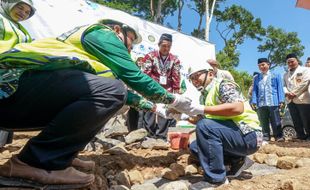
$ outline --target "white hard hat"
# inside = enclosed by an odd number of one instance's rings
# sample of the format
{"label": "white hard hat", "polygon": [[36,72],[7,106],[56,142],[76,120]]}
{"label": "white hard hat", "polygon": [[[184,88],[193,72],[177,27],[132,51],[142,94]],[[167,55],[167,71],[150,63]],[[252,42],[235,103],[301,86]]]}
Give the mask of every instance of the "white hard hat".
{"label": "white hard hat", "polygon": [[123,30],[135,32],[134,33],[136,37],[136,38],[133,42],[133,44],[138,44],[142,42],[142,37],[140,33],[139,34],[139,29],[137,24],[133,22],[127,22],[122,20],[124,19],[120,18],[105,18],[99,21],[99,22],[103,24],[116,24],[120,25]]}
{"label": "white hard hat", "polygon": [[209,63],[205,62],[206,63],[198,64],[193,64],[189,67],[188,72],[188,76],[189,76],[199,71],[209,71],[214,69],[211,67]]}

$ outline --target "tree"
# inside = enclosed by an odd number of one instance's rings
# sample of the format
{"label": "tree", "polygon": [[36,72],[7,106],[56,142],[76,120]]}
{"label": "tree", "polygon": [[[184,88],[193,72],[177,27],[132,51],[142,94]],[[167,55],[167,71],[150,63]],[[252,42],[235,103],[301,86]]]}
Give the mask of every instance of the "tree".
{"label": "tree", "polygon": [[[196,37],[209,41],[210,26],[213,16],[214,10],[219,7],[217,6],[219,2],[222,2],[226,0],[194,0],[195,7],[191,7],[191,4],[189,4],[189,7],[199,15],[199,19],[197,28],[195,28],[191,34]],[[202,21],[205,16],[206,20],[205,29],[202,29]]]}
{"label": "tree", "polygon": [[109,7],[118,9],[126,12],[154,22],[157,23],[163,24],[165,18],[169,15],[173,15],[176,10],[177,10],[178,6],[178,1],[180,0],[134,0],[136,1],[128,0],[93,0],[93,1],[104,5]]}
{"label": "tree", "polygon": [[261,20],[255,17],[248,11],[242,7],[237,5],[233,5],[230,7],[226,8],[223,11],[215,10],[214,14],[217,22],[216,29],[220,36],[223,40],[225,45],[223,49],[219,52],[217,56],[217,60],[222,64],[222,67],[226,69],[236,67],[239,62],[239,54],[237,51],[237,46],[242,44],[246,38],[262,41],[261,35],[262,37],[265,33],[265,29],[261,25]]}
{"label": "tree", "polygon": [[266,31],[266,35],[264,39],[262,44],[258,46],[258,51],[261,52],[268,52],[268,58],[272,64],[271,65],[271,69],[277,66],[281,66],[286,64],[285,59],[286,55],[293,52],[294,53],[300,57],[304,55],[303,51],[305,47],[301,45],[301,41],[298,37],[296,32],[289,32],[287,33],[283,30],[272,26],[268,26]]}
{"label": "tree", "polygon": [[182,10],[184,6],[184,0],[178,0],[178,25],[177,29],[179,32],[182,31]]}
{"label": "tree", "polygon": [[242,71],[237,71],[237,70],[233,68],[234,69],[230,69],[230,71],[233,76],[235,81],[241,88],[242,92],[245,97],[247,97],[248,91],[248,90],[250,87],[252,83],[253,78],[252,77],[248,72]]}
{"label": "tree", "polygon": [[102,4],[104,5],[112,8],[121,10],[126,12],[130,14],[132,14],[138,11],[136,8],[135,3],[134,1],[122,0],[91,0],[97,3]]}

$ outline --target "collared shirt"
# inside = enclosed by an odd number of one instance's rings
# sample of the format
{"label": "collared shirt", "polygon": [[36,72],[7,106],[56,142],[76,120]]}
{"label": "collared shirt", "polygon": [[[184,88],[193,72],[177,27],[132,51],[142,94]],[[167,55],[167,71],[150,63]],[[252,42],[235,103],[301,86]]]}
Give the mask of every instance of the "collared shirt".
{"label": "collared shirt", "polygon": [[295,94],[297,96],[292,100],[288,100],[288,103],[292,101],[297,104],[310,104],[310,94],[309,90],[310,76],[310,68],[301,66],[298,66],[296,69],[289,71],[284,74],[284,92],[286,93],[291,92]]}
{"label": "collared shirt", "polygon": [[[140,65],[141,64],[144,71],[144,72],[152,78],[163,86],[167,91],[172,92],[178,93],[180,89],[180,69],[181,67],[179,59],[174,55],[170,53],[168,55],[166,58],[161,57],[159,51],[154,51],[145,55],[145,56],[141,61]],[[166,79],[165,84],[161,83],[160,82],[160,78],[163,77]]]}
{"label": "collared shirt", "polygon": [[269,71],[265,74],[261,73],[254,78],[253,91],[251,100],[251,104],[255,104],[259,107],[268,106],[277,106],[282,102],[284,102],[284,95],[282,81],[281,77],[279,74],[275,74]]}
{"label": "collared shirt", "polygon": [[226,70],[217,69],[216,78],[220,79],[221,78],[226,79],[232,81],[234,81],[234,79],[230,72]]}

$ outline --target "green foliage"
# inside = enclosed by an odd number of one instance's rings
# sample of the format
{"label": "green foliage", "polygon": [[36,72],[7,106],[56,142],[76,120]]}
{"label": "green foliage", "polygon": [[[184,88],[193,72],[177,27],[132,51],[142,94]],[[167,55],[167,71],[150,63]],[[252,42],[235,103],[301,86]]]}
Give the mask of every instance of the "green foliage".
{"label": "green foliage", "polygon": [[227,69],[232,68],[237,66],[239,62],[239,55],[240,55],[237,51],[237,46],[242,44],[245,39],[251,39],[260,41],[262,40],[261,36],[265,35],[265,29],[261,25],[261,20],[255,17],[248,11],[242,7],[237,5],[233,5],[230,7],[226,8],[222,11],[218,10],[219,9],[215,10],[214,14],[216,17],[217,25],[216,29],[222,39],[223,39],[225,46],[218,54],[218,61],[222,63],[223,67]]}
{"label": "green foliage", "polygon": [[91,0],[97,3],[102,4],[109,7],[116,9],[118,9],[126,12],[130,14],[137,12],[137,10],[135,6],[134,7],[135,3],[133,1],[125,0]]}
{"label": "green foliage", "polygon": [[159,17],[157,21],[155,21],[162,24],[163,23],[165,18],[169,15],[173,15],[177,8],[177,0],[162,0],[162,2],[164,2],[161,6],[161,10],[159,14],[157,14],[157,6],[159,2],[160,4],[159,0],[154,0],[154,15],[153,14],[152,16],[152,11],[150,7],[150,4],[151,0],[134,0],[136,1],[128,0],[91,0],[93,1],[104,5],[113,8],[121,10],[140,17],[144,19],[154,21],[154,16],[155,14]]}
{"label": "green foliage", "polygon": [[[205,28],[202,27],[202,20],[204,16],[205,18],[206,12],[206,2],[210,3],[209,4],[209,9],[210,7],[209,14],[211,11],[212,5],[214,1],[216,1],[214,9],[218,9],[219,7],[219,3],[226,1],[227,0],[193,0],[195,1],[190,1],[190,3],[188,3],[188,7],[194,11],[199,15],[199,18],[197,27],[193,29],[193,32],[191,32],[191,35],[201,39],[205,39]],[[195,6],[192,5],[194,4]]]}
{"label": "green foliage", "polygon": [[301,45],[301,41],[298,37],[297,33],[295,32],[289,32],[287,33],[283,30],[272,26],[268,26],[265,37],[262,44],[258,46],[258,51],[261,52],[268,52],[268,58],[271,62],[272,63],[271,68],[273,68],[277,66],[281,66],[286,65],[285,60],[286,55],[293,52],[294,53],[299,57],[303,56],[304,52],[303,54],[304,47],[305,46]]}
{"label": "green foliage", "polygon": [[200,39],[204,39],[205,37],[205,33],[204,29],[199,30],[199,28],[198,30],[197,28],[192,31],[194,32],[191,32],[191,35],[195,37]]}

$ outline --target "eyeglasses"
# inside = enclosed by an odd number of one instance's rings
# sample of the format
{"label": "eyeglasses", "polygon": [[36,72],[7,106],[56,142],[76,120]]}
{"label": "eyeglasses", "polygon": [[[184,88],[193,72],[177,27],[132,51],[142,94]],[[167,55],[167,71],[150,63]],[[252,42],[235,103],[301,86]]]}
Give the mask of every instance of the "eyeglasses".
{"label": "eyeglasses", "polygon": [[201,72],[202,71],[195,73],[189,76],[189,80],[192,81],[198,80],[198,79],[200,76],[201,75],[208,72],[205,72],[207,71]]}

